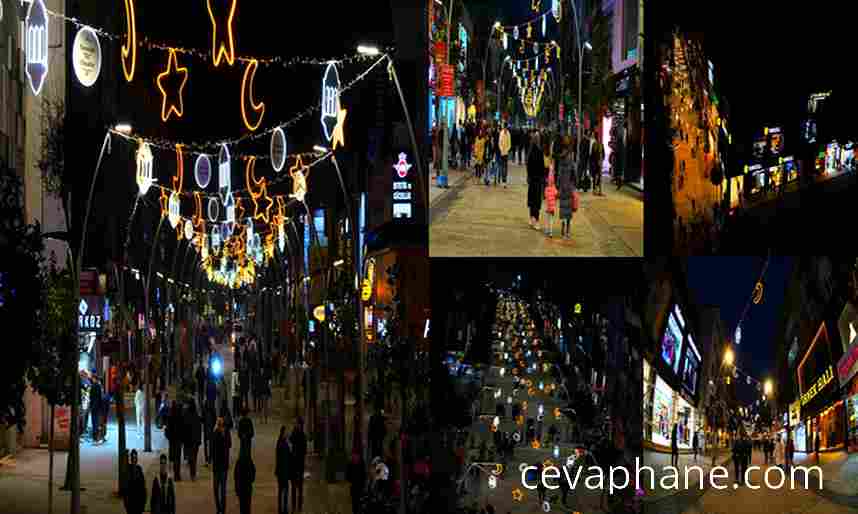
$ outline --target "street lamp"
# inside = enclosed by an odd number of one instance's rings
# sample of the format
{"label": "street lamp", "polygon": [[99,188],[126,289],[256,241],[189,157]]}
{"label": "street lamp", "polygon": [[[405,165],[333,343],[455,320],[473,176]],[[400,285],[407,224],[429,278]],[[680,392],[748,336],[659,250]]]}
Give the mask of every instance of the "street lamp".
{"label": "street lamp", "polygon": [[771,395],[773,389],[773,385],[771,379],[767,379],[764,384],[764,393],[765,397],[767,397]]}
{"label": "street lamp", "polygon": [[358,53],[362,55],[371,56],[376,56],[380,54],[380,50],[374,46],[363,45],[359,45],[357,49]]}
{"label": "street lamp", "polygon": [[733,351],[731,348],[727,348],[725,352],[724,359],[724,364],[728,365],[733,365],[735,356]]}

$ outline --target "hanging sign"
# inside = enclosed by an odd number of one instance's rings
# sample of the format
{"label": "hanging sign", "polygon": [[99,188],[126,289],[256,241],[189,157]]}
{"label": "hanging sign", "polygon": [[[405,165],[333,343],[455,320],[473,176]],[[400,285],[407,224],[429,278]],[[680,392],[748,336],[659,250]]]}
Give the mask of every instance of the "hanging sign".
{"label": "hanging sign", "polygon": [[142,142],[138,148],[136,155],[136,180],[139,190],[139,196],[145,196],[151,186],[156,181],[153,177],[153,155],[150,147],[148,143]]}
{"label": "hanging sign", "polygon": [[[78,309],[79,332],[101,332],[103,325],[102,309],[100,308],[101,298],[92,296],[81,298]],[[91,303],[95,308],[90,308]]]}
{"label": "hanging sign", "polygon": [[809,389],[802,394],[800,399],[802,407],[803,407],[809,402],[833,380],[834,376],[834,368],[830,366],[816,381]]}
{"label": "hanging sign", "polygon": [[231,194],[231,172],[230,153],[226,144],[222,144],[218,155],[219,173],[219,192],[221,201],[225,206],[229,204],[227,201]]}
{"label": "hanging sign", "polygon": [[195,177],[197,184],[201,189],[205,189],[209,185],[211,176],[211,167],[210,158],[205,154],[200,154],[195,162]]}
{"label": "hanging sign", "polygon": [[88,26],[84,26],[79,30],[74,39],[72,56],[73,66],[76,77],[81,84],[86,87],[90,87],[95,84],[100,74],[102,62],[102,54],[99,40],[95,30]]}
{"label": "hanging sign", "polygon": [[399,160],[393,167],[396,172],[394,176],[392,196],[393,202],[393,219],[412,218],[412,208],[413,202],[412,187],[413,185],[408,173],[413,166],[407,162],[407,155],[404,151],[398,155]]}
{"label": "hanging sign", "polygon": [[333,137],[334,129],[337,124],[338,117],[340,110],[340,104],[339,93],[340,83],[337,69],[335,63],[329,63],[324,74],[322,84],[321,122],[326,141],[330,143]]}
{"label": "hanging sign", "polygon": [[451,97],[455,96],[455,83],[454,66],[445,64],[439,67],[439,79],[437,82],[437,95],[441,97]]}
{"label": "hanging sign", "polygon": [[26,40],[26,60],[25,71],[31,90],[37,97],[40,93],[48,75],[49,25],[49,18],[43,0],[33,0],[28,8],[25,22]]}
{"label": "hanging sign", "polygon": [[276,127],[272,133],[270,145],[270,157],[273,169],[277,172],[280,172],[283,168],[285,164],[287,151],[287,144],[285,134],[281,127]]}

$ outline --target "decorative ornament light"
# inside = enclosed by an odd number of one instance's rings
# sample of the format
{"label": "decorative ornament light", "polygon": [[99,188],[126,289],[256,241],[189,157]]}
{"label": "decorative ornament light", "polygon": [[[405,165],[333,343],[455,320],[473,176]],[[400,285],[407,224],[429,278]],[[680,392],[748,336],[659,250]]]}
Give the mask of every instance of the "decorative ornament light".
{"label": "decorative ornament light", "polygon": [[136,63],[137,44],[136,33],[136,22],[135,15],[134,0],[125,0],[126,25],[127,29],[126,39],[121,48],[121,58],[123,71],[126,81],[131,82],[135,73]]}
{"label": "decorative ornament light", "polygon": [[[176,50],[170,48],[168,58],[167,69],[157,76],[157,85],[162,95],[162,109],[161,118],[163,122],[167,122],[171,114],[175,114],[177,118],[183,117],[183,91],[188,79],[188,67],[178,67]],[[163,83],[166,78],[174,73],[181,76],[181,84],[177,89],[178,97],[177,102],[168,101],[168,94],[164,87]]]}
{"label": "decorative ornament light", "polygon": [[[253,131],[257,130],[261,123],[265,112],[265,105],[263,102],[255,103],[253,97],[253,85],[256,72],[258,68],[258,60],[252,58],[247,64],[242,81],[241,90],[241,98],[240,98],[242,118],[245,125],[248,130]],[[245,98],[252,111],[259,114],[255,124],[248,119]]]}
{"label": "decorative ornament light", "polygon": [[322,87],[321,114],[321,122],[326,141],[330,143],[333,137],[333,132],[340,115],[340,104],[339,93],[340,83],[337,69],[335,63],[331,62],[328,65],[323,76]]}
{"label": "decorative ornament light", "polygon": [[139,196],[145,196],[151,186],[155,181],[153,173],[153,156],[150,145],[145,142],[141,142],[136,153],[136,180],[139,190]]}
{"label": "decorative ornament light", "polygon": [[337,115],[337,122],[334,129],[333,133],[332,142],[332,150],[336,150],[337,146],[344,146],[344,124],[347,113],[347,109],[340,108]]}
{"label": "decorative ornament light", "polygon": [[191,221],[192,220],[186,220],[184,226],[184,233],[185,237],[187,240],[191,240],[193,238],[194,234],[193,225]]}
{"label": "decorative ornament light", "polygon": [[753,294],[753,300],[754,304],[760,304],[762,300],[764,287],[762,282],[758,281],[755,286]]}
{"label": "decorative ornament light", "polygon": [[207,210],[208,214],[208,217],[211,222],[217,222],[219,215],[219,205],[217,197],[209,197],[208,202]]}
{"label": "decorative ornament light", "polygon": [[515,26],[513,30],[513,36],[515,40],[518,40],[519,38],[519,33],[518,26]]}
{"label": "decorative ornament light", "polygon": [[[232,67],[235,58],[233,28],[233,23],[237,0],[229,0],[230,6],[225,28],[219,32],[218,29],[218,24],[212,9],[212,0],[207,0],[207,6],[213,30],[212,35],[212,52],[213,62],[215,67],[219,66],[222,59],[225,58],[228,64]],[[219,42],[219,34],[221,39],[226,38]]]}
{"label": "decorative ornament light", "polygon": [[495,489],[497,486],[497,480],[495,476],[491,474],[488,478],[488,485],[490,489]]}
{"label": "decorative ornament light", "polygon": [[97,34],[94,29],[88,26],[83,26],[78,30],[73,43],[72,59],[75,75],[79,82],[85,87],[90,87],[95,84],[100,74],[102,62],[102,52],[99,40]]}
{"label": "decorative ornament light", "polygon": [[49,68],[49,60],[48,56],[49,46],[49,16],[43,0],[32,0],[27,10],[25,23],[26,45],[25,49],[26,55],[25,73],[32,91],[35,96],[39,95],[45,83]]}
{"label": "decorative ornament light", "polygon": [[307,186],[305,172],[308,168],[303,164],[302,157],[298,155],[294,166],[290,168],[290,175],[293,181],[293,193],[288,196],[300,202],[303,202],[307,191]]}
{"label": "decorative ornament light", "polygon": [[504,32],[502,35],[502,41],[504,50],[507,50],[508,46],[508,37],[507,33]]}
{"label": "decorative ornament light", "polygon": [[280,172],[283,168],[285,164],[287,152],[287,143],[285,134],[282,128],[278,126],[272,131],[270,146],[270,157],[273,169],[277,172]]}
{"label": "decorative ornament light", "polygon": [[173,191],[170,195],[169,200],[169,209],[168,220],[173,228],[176,229],[181,217],[180,214],[180,196],[177,192]]}
{"label": "decorative ornament light", "polygon": [[205,154],[199,154],[195,162],[194,172],[196,182],[199,188],[204,189],[209,185],[211,177],[211,164],[209,156]]}
{"label": "decorative ornament light", "polygon": [[[252,200],[254,207],[253,219],[260,219],[268,224],[270,217],[270,211],[275,203],[267,193],[267,179],[263,177],[258,180],[254,177],[256,157],[252,156],[248,158],[246,168],[246,184]],[[258,201],[261,197],[268,204],[263,211],[260,211]]]}
{"label": "decorative ornament light", "polygon": [[219,250],[221,245],[221,231],[217,225],[213,225],[212,227],[210,239],[211,241],[211,247],[216,254]]}
{"label": "decorative ornament light", "polygon": [[218,154],[219,174],[219,192],[221,200],[225,207],[230,204],[226,201],[231,197],[231,158],[228,146],[225,144],[222,144]]}
{"label": "decorative ornament light", "polygon": [[552,0],[552,13],[556,21],[559,22],[561,21],[562,13],[562,6],[560,0]]}
{"label": "decorative ornament light", "polygon": [[527,39],[531,39],[532,37],[532,26],[529,22],[527,26]]}
{"label": "decorative ornament light", "polygon": [[543,16],[542,19],[542,36],[545,37],[546,31],[546,16]]}
{"label": "decorative ornament light", "polygon": [[285,228],[283,223],[280,223],[277,228],[278,232],[278,248],[282,254],[285,250]]}

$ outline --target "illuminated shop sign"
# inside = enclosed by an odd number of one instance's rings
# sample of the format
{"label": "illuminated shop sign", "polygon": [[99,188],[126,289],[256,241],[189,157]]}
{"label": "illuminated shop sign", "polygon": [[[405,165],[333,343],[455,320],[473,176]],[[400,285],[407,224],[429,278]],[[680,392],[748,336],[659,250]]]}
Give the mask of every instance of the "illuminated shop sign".
{"label": "illuminated shop sign", "polygon": [[[79,313],[78,318],[79,332],[101,332],[103,325],[103,316],[99,307],[91,311],[88,300],[83,298],[82,297],[78,309]],[[93,299],[94,303],[99,304],[98,299]]]}
{"label": "illuminated shop sign", "polygon": [[831,382],[834,377],[834,370],[832,366],[829,367],[816,381],[808,390],[801,395],[801,406],[803,407],[808,403],[815,398],[815,396],[827,386]]}

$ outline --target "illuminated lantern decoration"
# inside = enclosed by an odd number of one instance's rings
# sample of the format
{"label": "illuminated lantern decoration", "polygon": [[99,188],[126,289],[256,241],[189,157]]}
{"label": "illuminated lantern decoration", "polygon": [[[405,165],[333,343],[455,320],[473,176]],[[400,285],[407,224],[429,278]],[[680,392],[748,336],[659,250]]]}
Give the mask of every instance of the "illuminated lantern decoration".
{"label": "illuminated lantern decoration", "polygon": [[287,143],[285,134],[281,127],[276,127],[272,133],[270,145],[270,157],[273,169],[277,172],[280,172],[283,168],[285,164],[287,152]]}
{"label": "illuminated lantern decoration", "polygon": [[508,35],[504,32],[502,36],[502,41],[504,50],[507,50],[508,46]]}
{"label": "illuminated lantern decoration", "polygon": [[521,502],[523,498],[523,494],[521,490],[517,488],[515,488],[512,492],[513,499],[517,502]]}
{"label": "illuminated lantern decoration", "polygon": [[73,66],[76,77],[81,84],[86,87],[90,87],[95,84],[100,74],[102,62],[102,53],[100,43],[96,32],[91,27],[85,26],[80,28],[74,39],[72,55]]}
{"label": "illuminated lantern decoration", "polygon": [[334,130],[340,115],[340,104],[339,93],[340,83],[337,69],[335,64],[332,62],[327,65],[323,78],[322,85],[321,116],[321,121],[326,141],[330,143],[333,137]]}
{"label": "illuminated lantern decoration", "polygon": [[153,156],[149,144],[141,141],[136,154],[136,180],[139,190],[139,196],[145,196],[151,186],[156,181],[153,177]]}
{"label": "illuminated lantern decoration", "polygon": [[200,154],[195,161],[195,179],[199,188],[204,189],[209,185],[211,176],[211,164],[208,155]]}
{"label": "illuminated lantern decoration", "polygon": [[231,158],[229,150],[226,144],[222,144],[218,155],[219,171],[219,192],[221,201],[225,206],[230,204],[227,201],[231,194]]}
{"label": "illuminated lantern decoration", "polygon": [[552,13],[558,23],[562,16],[562,6],[560,0],[552,0]]}
{"label": "illuminated lantern decoration", "polygon": [[219,215],[219,206],[217,198],[211,196],[208,201],[208,208],[207,208],[209,220],[212,222],[217,222]]}
{"label": "illuminated lantern decoration", "polygon": [[543,16],[542,19],[542,36],[544,37],[546,33],[546,16]]}
{"label": "illuminated lantern decoration", "polygon": [[[183,91],[188,79],[188,67],[178,67],[176,51],[174,48],[169,50],[167,69],[157,76],[157,85],[162,95],[162,109],[161,118],[163,122],[167,122],[171,114],[175,114],[177,118],[183,117],[183,98],[182,100]],[[178,96],[177,101],[169,101],[168,96],[163,83],[166,77],[175,73],[181,77],[181,84],[178,89]]]}
{"label": "illuminated lantern decoration", "polygon": [[194,234],[193,225],[191,221],[192,220],[186,220],[184,226],[184,233],[185,237],[187,240],[191,240],[193,238]]}
{"label": "illuminated lantern decoration", "polygon": [[33,0],[27,10],[25,25],[26,41],[26,57],[25,72],[31,89],[34,95],[39,95],[46,80],[49,67],[48,53],[49,49],[49,16],[43,0]]}
{"label": "illuminated lantern decoration", "polygon": [[515,40],[517,40],[519,39],[519,35],[518,26],[515,26],[513,30],[513,36]]}
{"label": "illuminated lantern decoration", "polygon": [[491,475],[488,478],[488,484],[490,489],[495,489],[497,486],[497,481],[495,476]]}
{"label": "illuminated lantern decoration", "polygon": [[210,239],[211,241],[211,247],[216,254],[219,250],[221,245],[221,232],[217,225],[213,225],[212,227]]}
{"label": "illuminated lantern decoration", "polygon": [[550,503],[546,500],[542,502],[542,508],[545,513],[550,512],[551,508],[551,507]]}
{"label": "illuminated lantern decoration", "polygon": [[[263,102],[255,103],[253,99],[253,85],[256,72],[258,68],[258,61],[252,58],[248,63],[243,76],[241,88],[241,99],[240,97],[242,118],[247,129],[251,131],[255,131],[261,123],[265,110],[265,106]],[[245,98],[253,112],[258,113],[258,117],[255,124],[249,121],[245,104]]]}
{"label": "illuminated lantern decoration", "polygon": [[285,231],[283,223],[278,224],[278,247],[281,253],[283,253],[285,249]]}
{"label": "illuminated lantern decoration", "polygon": [[121,58],[124,76],[128,82],[132,81],[135,72],[137,43],[136,36],[136,24],[134,4],[134,0],[125,0],[125,6],[127,33],[125,42],[121,46]]}
{"label": "illuminated lantern decoration", "polygon": [[529,22],[527,26],[527,39],[531,39],[532,37],[532,26]]}
{"label": "illuminated lantern decoration", "polygon": [[290,170],[290,175],[293,181],[293,193],[288,196],[300,202],[303,202],[307,191],[307,186],[305,172],[308,168],[302,163],[302,158],[299,154],[294,165]]}
{"label": "illuminated lantern decoration", "polygon": [[[212,9],[212,0],[207,0],[207,7],[213,29],[212,36],[212,54],[215,67],[219,66],[220,62],[224,57],[230,66],[233,65],[235,57],[234,53],[233,21],[236,8],[237,0],[229,0],[230,5],[226,25],[222,31],[218,32],[218,24]],[[225,2],[215,2],[221,4]]]}
{"label": "illuminated lantern decoration", "polygon": [[180,196],[177,192],[173,191],[170,195],[169,200],[169,210],[168,219],[172,227],[176,229],[178,224],[180,220]]}

